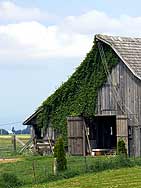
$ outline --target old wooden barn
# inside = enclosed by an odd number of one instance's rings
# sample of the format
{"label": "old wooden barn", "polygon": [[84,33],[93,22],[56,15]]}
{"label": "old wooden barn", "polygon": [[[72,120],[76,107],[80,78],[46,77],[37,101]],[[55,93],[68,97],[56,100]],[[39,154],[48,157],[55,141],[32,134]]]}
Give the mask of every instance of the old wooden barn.
{"label": "old wooden barn", "polygon": [[[94,151],[107,151],[116,149],[118,140],[121,138],[125,141],[127,150],[130,156],[141,156],[141,38],[116,37],[103,35],[96,35],[94,45],[98,52],[98,56],[95,62],[96,62],[98,58],[101,59],[101,65],[106,75],[106,79],[97,91],[96,98],[94,94],[91,100],[95,100],[96,106],[93,110],[94,116],[89,117],[89,113],[85,117],[86,112],[89,111],[89,105],[92,110],[91,104],[92,102],[89,103],[89,93],[92,93],[92,86],[90,92],[89,89],[81,102],[79,100],[80,106],[75,103],[76,99],[72,96],[74,102],[72,103],[68,102],[67,104],[73,104],[67,106],[66,120],[68,127],[68,141],[68,149],[70,154],[77,155],[85,155],[89,150]],[[36,144],[39,138],[45,141],[51,140],[55,140],[57,129],[53,124],[50,118],[50,123],[47,123],[46,129],[39,128],[37,118],[40,110],[37,111],[24,122],[25,125],[31,125],[33,128],[33,138],[37,137]],[[108,56],[106,55],[106,51],[109,47],[117,58],[116,65],[109,69],[110,61],[108,63]],[[85,91],[83,86],[79,87],[75,84],[74,95],[78,97],[83,87],[83,94]],[[80,110],[75,114],[70,112],[76,112],[78,108],[74,107],[76,110],[72,110],[74,105],[76,104]],[[61,102],[71,100],[64,97]],[[85,108],[80,108],[84,101],[85,99]],[[93,71],[100,71],[96,67]],[[96,80],[93,84],[93,88],[95,88]],[[60,98],[59,92],[55,94]],[[87,75],[82,78],[86,79]],[[63,90],[66,86],[64,83]],[[59,114],[59,110],[57,109],[57,113]],[[77,87],[78,91],[75,91]],[[79,81],[79,76],[77,80]],[[86,70],[86,68],[82,71]]]}

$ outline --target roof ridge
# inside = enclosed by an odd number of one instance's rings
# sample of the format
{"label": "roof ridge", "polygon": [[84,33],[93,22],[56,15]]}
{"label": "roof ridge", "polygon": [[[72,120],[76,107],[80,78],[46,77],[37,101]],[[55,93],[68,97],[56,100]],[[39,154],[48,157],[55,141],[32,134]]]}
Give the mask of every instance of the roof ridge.
{"label": "roof ridge", "polygon": [[125,36],[116,35],[112,35],[100,34],[96,34],[95,37],[106,37],[119,38],[133,39],[140,39],[141,41],[141,37]]}

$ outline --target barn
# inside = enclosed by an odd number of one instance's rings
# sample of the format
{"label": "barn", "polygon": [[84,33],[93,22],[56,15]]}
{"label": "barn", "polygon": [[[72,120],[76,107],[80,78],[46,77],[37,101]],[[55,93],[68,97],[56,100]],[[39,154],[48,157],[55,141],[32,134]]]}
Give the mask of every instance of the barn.
{"label": "barn", "polygon": [[44,142],[49,140],[53,143],[57,136],[57,135],[62,134],[68,146],[69,153],[75,155],[84,155],[89,152],[115,150],[119,139],[124,139],[129,156],[141,156],[141,38],[135,38],[111,36],[96,34],[94,40],[94,44],[91,50],[72,76],[45,101],[37,111],[24,121],[23,125],[31,125],[33,129],[33,138],[36,138],[36,144],[40,138]]}

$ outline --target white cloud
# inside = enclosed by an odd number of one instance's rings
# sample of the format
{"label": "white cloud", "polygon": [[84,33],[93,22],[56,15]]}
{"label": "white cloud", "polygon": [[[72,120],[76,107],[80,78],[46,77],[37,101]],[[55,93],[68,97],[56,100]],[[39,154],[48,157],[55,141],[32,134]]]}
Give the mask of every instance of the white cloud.
{"label": "white cloud", "polygon": [[36,21],[22,22],[16,24],[0,25],[0,55],[2,59],[10,58],[26,58],[39,59],[44,58],[75,57],[84,58],[85,54],[88,52],[92,45],[94,35],[97,33],[126,36],[132,36],[141,37],[141,17],[133,17],[126,15],[122,15],[118,18],[114,18],[107,15],[106,13],[94,10],[84,14],[76,17],[72,16],[66,17],[60,24],[48,27]]}
{"label": "white cloud", "polygon": [[[67,17],[62,25],[63,28],[66,28],[64,27],[71,29],[74,32],[78,32],[82,34],[89,34],[96,33],[100,31],[105,31],[103,32],[109,31],[115,29],[116,31],[116,28],[120,27],[120,23],[119,20],[109,17],[106,13],[95,10],[93,10],[89,12],[84,14],[77,17],[73,16]],[[67,27],[66,26],[67,24]]]}
{"label": "white cloud", "polygon": [[117,18],[112,17],[107,14],[104,12],[99,11],[95,10],[93,10],[81,15],[76,17],[74,16],[70,16],[66,18],[62,25],[63,30],[67,30],[67,32],[74,32],[86,35],[100,33],[102,33],[114,35],[133,36],[141,36],[141,17],[133,17],[126,15],[122,15]]}
{"label": "white cloud", "polygon": [[[59,26],[54,26],[46,27],[41,24],[37,22],[22,22],[24,23],[15,24],[11,24],[4,26],[0,26],[0,38],[1,42],[0,47],[0,53],[1,57],[2,55],[6,58],[11,56],[32,58],[41,58],[74,57],[79,57],[86,53],[86,52],[90,47],[92,42],[89,38],[88,36],[82,35],[78,33],[69,34],[65,31],[63,32],[59,30]],[[81,46],[82,42],[84,42],[84,44],[83,49]]]}
{"label": "white cloud", "polygon": [[31,8],[21,7],[10,1],[4,1],[0,2],[0,20],[3,21],[7,20],[10,21],[31,21],[35,20],[37,21],[41,20],[50,19],[52,16],[46,12],[41,11],[39,8],[33,8],[35,7]]}

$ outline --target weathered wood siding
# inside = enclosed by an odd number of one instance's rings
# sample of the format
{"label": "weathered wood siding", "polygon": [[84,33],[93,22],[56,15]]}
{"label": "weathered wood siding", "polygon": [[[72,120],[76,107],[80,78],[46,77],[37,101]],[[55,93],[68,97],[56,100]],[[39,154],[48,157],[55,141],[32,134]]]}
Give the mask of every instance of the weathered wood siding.
{"label": "weathered wood siding", "polygon": [[121,138],[124,140],[126,148],[127,148],[127,153],[129,153],[128,142],[129,144],[128,139],[128,127],[127,116],[123,115],[117,115],[116,118],[116,128],[117,136],[116,134],[117,138],[117,144],[118,142]]}
{"label": "weathered wood siding", "polygon": [[[107,81],[99,91],[98,94],[98,99],[96,112],[97,114],[106,115],[110,114],[115,115],[127,115],[128,119],[128,127],[130,127],[131,133],[132,135],[130,136],[129,143],[129,151],[131,155],[140,156],[141,154],[141,81],[133,75],[133,74],[126,66],[121,60],[114,69],[113,67],[112,73],[111,71],[111,76],[108,77]],[[111,81],[112,79],[112,83],[111,85]]]}
{"label": "weathered wood siding", "polygon": [[50,140],[55,141],[56,137],[56,135],[54,129],[51,127],[46,128],[43,132],[43,140],[45,141],[46,140]]}
{"label": "weathered wood siding", "polygon": [[68,126],[68,152],[73,155],[82,155],[84,154],[83,143],[84,145],[83,132],[83,118],[81,117],[69,117],[67,118]]}

